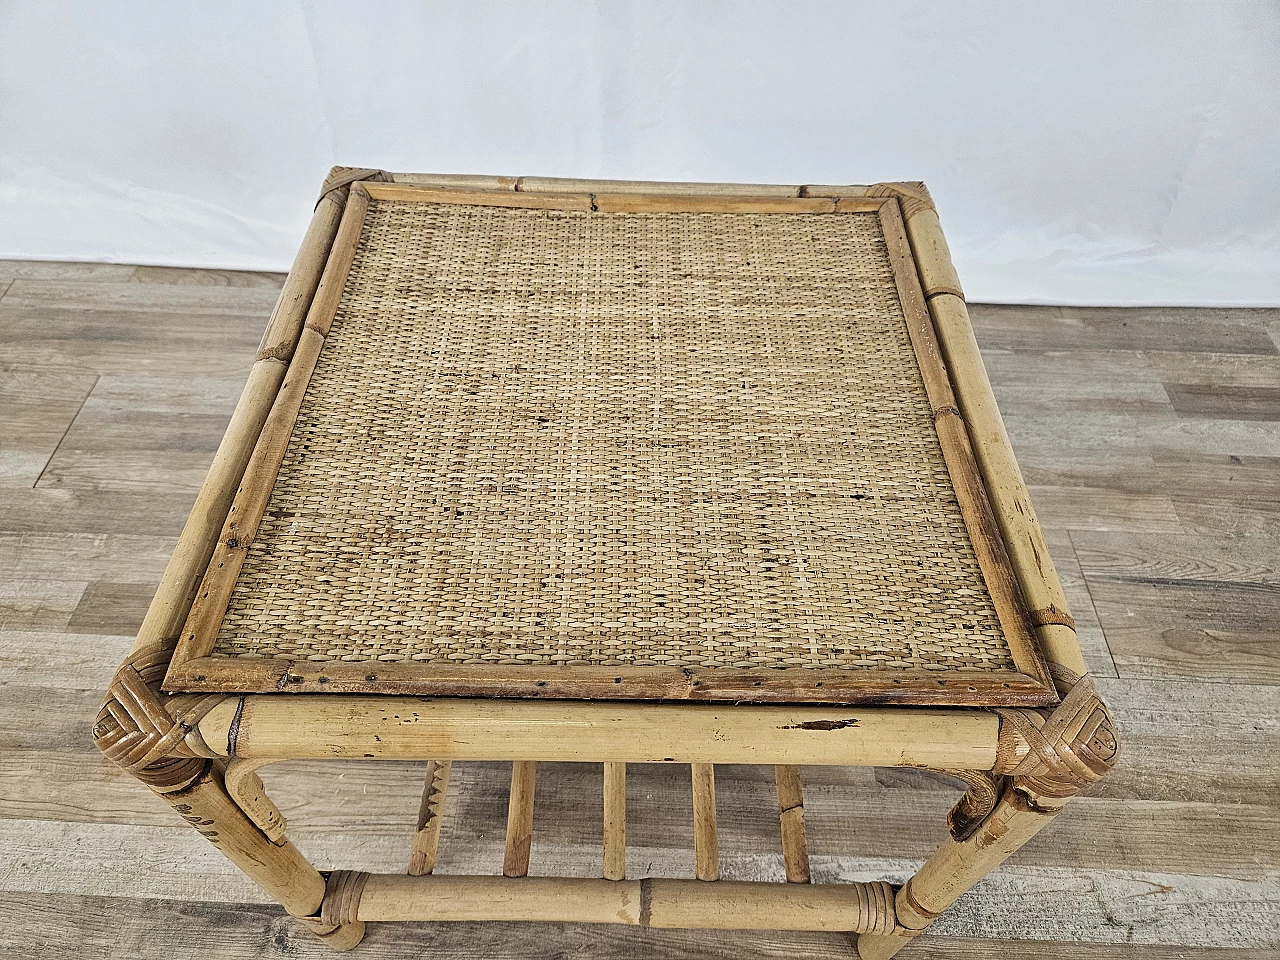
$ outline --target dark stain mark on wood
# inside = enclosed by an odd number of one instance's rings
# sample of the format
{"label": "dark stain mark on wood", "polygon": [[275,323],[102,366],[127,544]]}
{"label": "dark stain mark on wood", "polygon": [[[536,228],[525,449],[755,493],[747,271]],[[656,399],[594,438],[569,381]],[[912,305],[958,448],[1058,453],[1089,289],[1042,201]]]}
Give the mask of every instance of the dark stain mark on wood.
{"label": "dark stain mark on wood", "polygon": [[844,720],[827,720],[807,721],[796,724],[779,727],[784,730],[793,729],[819,731],[826,731],[842,729],[858,725],[859,721],[855,717]]}

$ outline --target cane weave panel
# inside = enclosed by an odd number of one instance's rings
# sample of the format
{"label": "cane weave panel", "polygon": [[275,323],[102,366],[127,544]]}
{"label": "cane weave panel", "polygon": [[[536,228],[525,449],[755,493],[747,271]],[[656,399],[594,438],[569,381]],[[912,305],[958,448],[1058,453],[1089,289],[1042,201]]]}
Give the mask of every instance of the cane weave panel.
{"label": "cane weave panel", "polygon": [[901,668],[994,671],[1014,668],[950,483],[911,345],[878,218],[870,214],[618,214],[373,200],[336,316],[306,394],[281,470],[222,623],[212,656],[323,661],[701,667]]}

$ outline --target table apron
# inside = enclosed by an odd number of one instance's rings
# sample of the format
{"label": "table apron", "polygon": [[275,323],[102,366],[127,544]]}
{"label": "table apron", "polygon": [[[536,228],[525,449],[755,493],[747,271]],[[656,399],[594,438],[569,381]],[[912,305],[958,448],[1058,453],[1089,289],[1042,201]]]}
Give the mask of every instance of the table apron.
{"label": "table apron", "polygon": [[990,770],[995,765],[999,727],[998,716],[983,710],[832,706],[773,706],[414,698],[401,696],[279,695],[229,696],[199,720],[198,735],[213,756],[272,759],[507,760],[897,766]]}

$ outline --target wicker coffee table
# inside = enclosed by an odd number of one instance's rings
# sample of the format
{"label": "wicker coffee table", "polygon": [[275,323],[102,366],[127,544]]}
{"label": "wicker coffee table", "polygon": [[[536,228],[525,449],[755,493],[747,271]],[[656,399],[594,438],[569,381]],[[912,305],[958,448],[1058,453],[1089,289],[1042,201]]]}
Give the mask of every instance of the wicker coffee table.
{"label": "wicker coffee table", "polygon": [[[1071,796],[1107,772],[1119,752],[1112,722],[1087,676],[1063,595],[992,396],[936,215],[923,183],[828,187],[666,184],[412,175],[339,167],[331,173],[234,415],[128,660],[117,673],[93,733],[103,752],[148,785],[311,930],[340,950],[358,944],[366,921],[515,919],[655,926],[853,931],[863,958],[887,958],[1052,819]],[[952,775],[966,787],[943,844],[908,883],[810,884],[799,765],[920,766]],[[293,847],[256,771],[284,758],[430,760],[422,806],[405,874],[321,873]],[[603,879],[527,877],[537,763],[585,760],[602,764]],[[503,877],[432,875],[451,760],[513,761]],[[628,762],[690,765],[696,876],[684,880],[627,876],[625,787]],[[714,764],[775,764],[785,884],[718,881]]]}

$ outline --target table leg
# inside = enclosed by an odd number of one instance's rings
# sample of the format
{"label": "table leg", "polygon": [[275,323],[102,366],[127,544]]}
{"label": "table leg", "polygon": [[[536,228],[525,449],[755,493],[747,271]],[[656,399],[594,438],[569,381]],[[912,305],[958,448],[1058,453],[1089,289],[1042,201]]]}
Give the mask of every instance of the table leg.
{"label": "table leg", "polygon": [[156,692],[168,661],[168,649],[159,647],[135,653],[117,673],[93,729],[93,738],[106,757],[145,784],[287,910],[332,945],[343,950],[359,942],[358,930],[320,922],[319,912],[325,897],[326,880],[279,831],[272,837],[256,824],[226,789],[223,760],[210,759],[208,745],[202,742],[195,726],[223,697],[162,697]]}
{"label": "table leg", "polygon": [[[1114,724],[1091,679],[1059,671],[1063,700],[1052,712],[1001,708],[995,711],[1001,718],[995,773],[1004,776],[999,802],[980,822],[973,823],[985,805],[977,801],[961,804],[951,818],[952,833],[894,897],[898,929],[892,934],[861,934],[857,943],[861,960],[889,960],[915,936],[921,934],[939,914],[1046,826],[1078,792],[1102,777],[1117,762],[1120,747]],[[971,784],[970,794],[983,792],[981,777]]]}
{"label": "table leg", "polygon": [[209,759],[196,777],[188,783],[175,787],[149,785],[155,793],[168,803],[191,825],[312,932],[336,949],[350,949],[360,941],[355,925],[323,923],[318,916],[325,892],[325,879],[288,840],[273,842],[245,813],[226,791],[219,766]]}
{"label": "table leg", "polygon": [[967,839],[960,841],[948,838],[905,885],[896,892],[895,905],[899,929],[891,934],[861,934],[856,947],[862,960],[887,960],[895,955],[959,897],[1003,862],[1051,821],[1062,808],[1064,800],[1053,806],[1029,799],[1009,784],[994,810]]}

